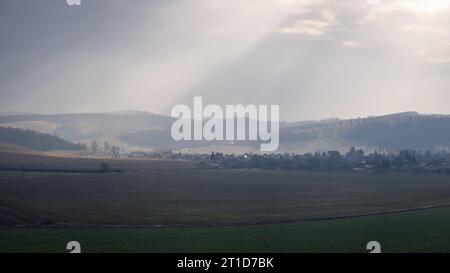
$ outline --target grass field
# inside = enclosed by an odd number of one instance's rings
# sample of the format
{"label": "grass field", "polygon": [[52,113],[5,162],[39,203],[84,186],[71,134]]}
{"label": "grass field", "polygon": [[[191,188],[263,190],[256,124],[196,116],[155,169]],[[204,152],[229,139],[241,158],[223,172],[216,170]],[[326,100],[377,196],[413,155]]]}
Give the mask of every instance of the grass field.
{"label": "grass field", "polygon": [[245,170],[179,170],[172,170],[132,172],[103,174],[50,174],[36,173],[28,174],[24,180],[19,173],[7,175],[3,172],[0,182],[0,219],[4,224],[9,222],[28,223],[41,219],[50,219],[55,222],[108,225],[188,225],[233,224],[340,216],[446,204],[450,204],[450,183],[447,176],[392,174],[387,175],[310,173],[306,172]]}
{"label": "grass field", "polygon": [[374,240],[379,241],[382,247],[382,252],[450,252],[450,209],[446,208],[401,214],[367,217],[352,219],[292,224],[228,227],[190,228],[136,229],[132,228],[126,229],[12,229],[0,228],[0,252],[66,252],[65,247],[68,241],[76,240],[80,242],[83,252],[230,252],[234,253],[251,252],[368,252],[365,248],[367,242]]}

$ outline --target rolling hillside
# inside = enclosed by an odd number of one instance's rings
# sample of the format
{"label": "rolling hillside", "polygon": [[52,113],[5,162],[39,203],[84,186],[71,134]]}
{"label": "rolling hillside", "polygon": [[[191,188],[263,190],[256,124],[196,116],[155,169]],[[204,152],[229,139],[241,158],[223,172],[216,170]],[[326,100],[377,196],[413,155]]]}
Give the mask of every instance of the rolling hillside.
{"label": "rolling hillside", "polygon": [[[280,123],[280,152],[308,152],[332,150],[339,150],[344,151],[353,146],[359,147],[370,150],[398,151],[404,149],[410,149],[433,150],[448,149],[450,144],[450,115],[422,115],[415,112],[406,112],[383,116],[343,120],[337,119],[289,123]],[[213,142],[202,141],[198,142],[191,141],[177,142],[173,141],[170,135],[170,127],[174,119],[170,117],[137,111],[125,111],[112,113],[40,115],[30,114],[0,116],[0,126],[30,129],[49,134],[55,134],[66,140],[88,142],[94,139],[102,141],[106,140],[128,146],[128,150],[135,150],[147,148],[172,149],[210,147],[220,150],[220,147],[244,147],[243,151],[258,151],[259,143],[246,141],[242,142],[217,141]]]}
{"label": "rolling hillside", "polygon": [[40,151],[61,150],[80,150],[84,149],[84,145],[76,144],[72,143],[53,135],[45,134],[30,130],[14,128],[0,127],[0,143],[4,144],[8,144]]}
{"label": "rolling hillside", "polygon": [[6,116],[0,116],[0,126],[7,126],[21,128],[27,128],[37,130],[45,133],[56,134],[65,139],[72,141],[78,141],[86,139],[109,137],[114,137],[137,130],[155,128],[168,127],[172,122],[172,118],[153,114],[145,112],[133,111],[122,111],[124,112],[100,113],[57,114],[53,115],[43,115],[29,114]]}

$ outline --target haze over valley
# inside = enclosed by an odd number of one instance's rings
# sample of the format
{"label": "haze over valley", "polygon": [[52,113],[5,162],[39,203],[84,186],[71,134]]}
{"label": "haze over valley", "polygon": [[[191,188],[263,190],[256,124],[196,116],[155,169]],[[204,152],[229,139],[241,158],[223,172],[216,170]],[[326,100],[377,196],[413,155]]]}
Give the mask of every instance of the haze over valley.
{"label": "haze over valley", "polygon": [[[427,150],[436,151],[449,149],[450,141],[450,115],[424,115],[413,112],[406,112],[384,116],[352,119],[330,119],[318,121],[286,122],[280,122],[280,146],[277,152],[288,152],[301,153],[333,150],[346,151],[351,147],[359,147],[367,151],[396,152],[404,149]],[[259,147],[256,141],[174,141],[170,134],[170,129],[175,119],[167,116],[138,111],[124,111],[119,112],[88,114],[64,114],[44,115],[34,114],[4,115],[0,116],[0,127],[7,127],[27,129],[46,134],[57,136],[65,140],[76,144],[81,143],[89,146],[94,139],[101,144],[106,141],[118,145],[124,152],[160,150],[170,150],[194,153],[199,152],[221,151],[233,153],[258,152]],[[0,138],[0,142],[20,145],[25,145],[12,138]],[[248,119],[246,122],[248,130]]]}

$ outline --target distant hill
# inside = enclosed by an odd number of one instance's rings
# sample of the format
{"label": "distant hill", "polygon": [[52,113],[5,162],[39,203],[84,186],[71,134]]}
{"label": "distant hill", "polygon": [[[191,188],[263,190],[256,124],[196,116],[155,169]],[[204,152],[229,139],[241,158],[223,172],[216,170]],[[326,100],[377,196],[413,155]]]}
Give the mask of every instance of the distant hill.
{"label": "distant hill", "polygon": [[17,111],[15,112],[0,112],[0,116],[5,116],[20,115],[31,114],[33,113],[25,112],[21,112]]}
{"label": "distant hill", "polygon": [[428,150],[444,149],[448,149],[450,142],[450,116],[446,115],[421,115],[415,112],[407,112],[377,117],[362,118],[346,120],[339,120],[324,124],[316,123],[312,123],[305,125],[287,127],[280,129],[280,136],[281,142],[284,148],[295,147],[314,147],[318,150],[334,149],[339,150],[344,150],[352,146],[357,146],[372,150],[387,150],[398,151],[402,149]]}
{"label": "distant hill", "polygon": [[89,139],[109,137],[113,137],[139,130],[147,129],[164,128],[169,127],[173,120],[171,117],[156,115],[147,112],[133,111],[125,111],[121,112],[101,113],[58,114],[50,115],[34,115],[36,114],[25,115],[0,116],[0,126],[7,126],[21,128],[28,128],[40,131],[45,133],[56,134],[65,139],[72,141],[79,141]]}
{"label": "distant hill", "polygon": [[19,129],[17,128],[0,127],[0,143],[5,144],[10,144],[35,150],[43,151],[60,150],[80,150],[84,149],[84,145],[75,144],[62,139],[53,135],[45,134],[30,130]]}
{"label": "distant hill", "polygon": [[[342,120],[338,119],[330,119],[319,121],[310,121],[287,123],[280,123],[280,152],[308,152],[334,150],[344,151],[354,146],[370,150],[387,150],[397,151],[403,149],[416,149],[427,150],[448,149],[450,144],[450,115],[422,115],[415,112],[406,112],[383,116]],[[155,148],[168,149],[193,148],[215,146],[235,146],[246,147],[251,150],[257,151],[259,144],[254,142],[240,142],[220,141],[212,142],[202,141],[198,142],[192,141],[177,142],[173,141],[170,135],[170,128],[174,120],[170,117],[139,111],[128,110],[118,112],[91,114],[21,115],[0,116],[0,126],[31,129],[50,134],[54,134],[71,141],[89,141],[93,139],[115,141],[119,144],[127,145],[128,150],[137,150],[141,148]]]}

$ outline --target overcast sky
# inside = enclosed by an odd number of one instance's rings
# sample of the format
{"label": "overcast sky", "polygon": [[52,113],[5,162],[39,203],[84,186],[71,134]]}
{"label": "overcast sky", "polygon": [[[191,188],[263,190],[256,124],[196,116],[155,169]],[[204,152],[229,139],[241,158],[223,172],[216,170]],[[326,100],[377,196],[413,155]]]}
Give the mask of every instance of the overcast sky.
{"label": "overcast sky", "polygon": [[255,0],[251,1],[213,0],[154,1],[136,0],[81,0],[82,6],[68,6],[65,0],[0,0],[0,111],[61,112],[98,112],[134,109],[167,114],[176,103],[192,103],[194,95],[203,95],[205,103],[226,104],[279,104],[282,120],[302,120],[338,117],[342,118],[385,114],[406,111],[418,111],[424,113],[450,113],[450,0],[384,0],[378,5],[376,0]]}

